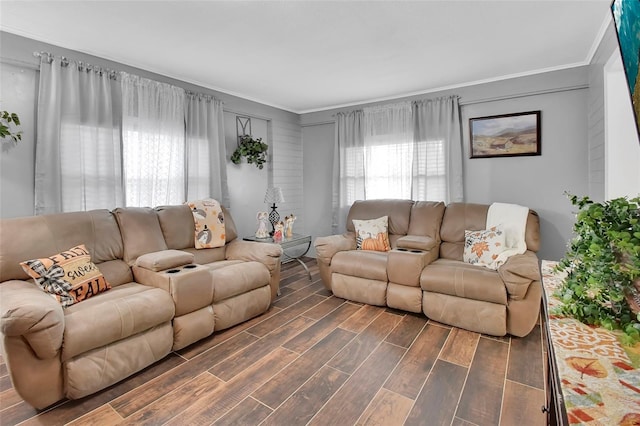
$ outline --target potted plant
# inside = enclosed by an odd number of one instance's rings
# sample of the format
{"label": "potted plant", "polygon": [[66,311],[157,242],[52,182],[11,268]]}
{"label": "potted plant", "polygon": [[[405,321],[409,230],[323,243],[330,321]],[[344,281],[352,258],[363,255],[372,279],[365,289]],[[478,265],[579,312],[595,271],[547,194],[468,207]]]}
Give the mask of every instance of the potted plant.
{"label": "potted plant", "polygon": [[11,113],[7,111],[0,111],[0,138],[4,139],[9,137],[16,143],[21,140],[22,136],[22,131],[12,132],[10,128],[12,123],[19,127],[20,121],[18,115],[15,113]]}
{"label": "potted plant", "polygon": [[593,201],[588,197],[579,198],[567,193],[573,205],[579,208],[573,230],[575,235],[565,256],[560,262],[556,269],[568,271],[567,277],[556,293],[561,302],[560,313],[573,317],[584,323],[622,331],[622,340],[625,345],[640,341],[640,315],[637,304],[640,287],[640,197],[629,199],[625,197],[599,203]]}
{"label": "potted plant", "polygon": [[242,157],[246,157],[247,163],[256,165],[259,169],[263,169],[264,165],[267,160],[268,145],[262,141],[262,138],[253,139],[251,135],[245,135],[240,137],[240,141],[238,146],[231,156],[231,161],[235,164],[240,164]]}

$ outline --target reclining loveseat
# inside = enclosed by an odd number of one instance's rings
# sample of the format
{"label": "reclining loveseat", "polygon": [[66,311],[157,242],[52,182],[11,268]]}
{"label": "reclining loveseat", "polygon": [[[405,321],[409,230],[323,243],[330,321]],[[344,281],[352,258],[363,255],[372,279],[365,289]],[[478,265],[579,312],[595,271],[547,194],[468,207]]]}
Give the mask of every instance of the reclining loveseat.
{"label": "reclining loveseat", "polygon": [[[463,261],[466,231],[485,230],[489,206],[469,203],[453,203],[446,206],[441,202],[426,202],[406,200],[369,200],[355,202],[348,213],[346,233],[318,238],[314,241],[321,278],[324,285],[338,297],[372,305],[385,306],[417,313],[423,312],[427,317],[439,322],[477,332],[498,336],[506,335],[525,336],[530,332],[538,320],[542,286],[537,252],[539,248],[539,217],[534,211],[529,210],[525,229],[526,252],[512,256],[496,270]],[[388,216],[388,251],[356,250],[357,243],[354,220],[370,220]]]}
{"label": "reclining loveseat", "polygon": [[[27,402],[39,410],[64,398],[77,399],[107,387],[161,359],[173,350],[178,350],[219,330],[227,328],[265,312],[277,294],[279,284],[281,247],[275,244],[255,243],[238,240],[235,225],[229,212],[223,208],[225,228],[224,245],[217,248],[195,249],[194,216],[187,205],[150,208],[118,208],[113,211],[97,210],[0,220],[0,330],[4,360],[15,390]],[[111,288],[64,308],[60,302],[35,285],[19,263],[40,258],[45,262],[57,254],[63,259],[87,252],[104,279],[101,290],[107,285]],[[76,270],[81,274],[97,268],[84,266]],[[88,291],[97,292],[99,286],[92,286]]]}

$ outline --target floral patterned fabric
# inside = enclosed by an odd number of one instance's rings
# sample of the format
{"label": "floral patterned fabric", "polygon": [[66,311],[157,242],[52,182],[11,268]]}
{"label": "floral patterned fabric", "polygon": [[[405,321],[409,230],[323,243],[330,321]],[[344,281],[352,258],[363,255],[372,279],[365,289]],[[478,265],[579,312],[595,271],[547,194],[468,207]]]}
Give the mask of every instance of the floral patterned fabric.
{"label": "floral patterned fabric", "polygon": [[463,261],[474,265],[487,267],[495,270],[498,266],[496,260],[499,254],[505,250],[505,234],[501,227],[494,226],[486,230],[474,231],[465,230],[465,243],[463,255]]}
{"label": "floral patterned fabric", "polygon": [[562,282],[566,275],[554,272],[553,268],[558,263],[544,260],[542,264],[543,282],[549,314],[548,322],[551,342],[553,346],[569,424],[598,425],[640,425],[640,343],[630,347],[621,345],[618,333],[601,328],[586,325],[572,318],[559,316],[553,309],[561,303],[552,295]]}
{"label": "floral patterned fabric", "polygon": [[356,233],[357,250],[363,250],[381,251],[385,252],[390,250],[390,247],[388,235],[388,216],[384,216],[379,218],[370,220],[353,220]]}

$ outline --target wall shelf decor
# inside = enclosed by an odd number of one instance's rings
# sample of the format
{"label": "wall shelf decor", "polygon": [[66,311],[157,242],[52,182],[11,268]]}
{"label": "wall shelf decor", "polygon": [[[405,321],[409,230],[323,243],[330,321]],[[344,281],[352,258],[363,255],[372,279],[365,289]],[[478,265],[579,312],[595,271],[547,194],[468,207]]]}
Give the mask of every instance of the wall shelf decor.
{"label": "wall shelf decor", "polygon": [[251,123],[251,118],[247,116],[236,116],[236,120],[237,140],[239,145],[242,137],[247,136],[252,136]]}

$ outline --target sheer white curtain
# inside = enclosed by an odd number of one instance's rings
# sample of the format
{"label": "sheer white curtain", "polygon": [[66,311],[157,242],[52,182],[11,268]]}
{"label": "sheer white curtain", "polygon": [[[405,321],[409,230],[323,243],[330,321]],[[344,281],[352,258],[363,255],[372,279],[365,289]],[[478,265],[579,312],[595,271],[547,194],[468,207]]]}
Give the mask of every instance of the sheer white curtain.
{"label": "sheer white curtain", "polygon": [[155,206],[181,203],[185,201],[185,116],[184,111],[185,91],[181,88],[121,72],[122,99],[123,111],[122,121],[123,159],[127,206]]}
{"label": "sheer white curtain", "polygon": [[226,149],[224,135],[224,116],[222,102],[207,96],[189,93],[187,97],[186,114],[187,182],[187,200],[193,200],[211,197],[217,200],[224,206],[229,206],[229,197],[226,168]]}
{"label": "sheer white curtain", "polygon": [[86,69],[83,64],[43,54],[41,58],[38,100],[38,113],[35,174],[35,214],[41,214],[102,208],[112,209],[123,204],[120,135],[118,124],[120,113],[119,101],[113,102],[113,96],[117,97],[118,86],[109,76],[109,72],[98,69]]}
{"label": "sheer white curtain", "polygon": [[407,199],[411,198],[413,145],[412,118],[411,104],[407,102],[368,108],[364,108],[364,117],[365,195],[366,199],[377,199],[394,198]]}
{"label": "sheer white curtain", "polygon": [[416,200],[441,200],[447,202],[458,202],[463,200],[463,169],[461,127],[459,113],[459,96],[450,96],[413,102],[414,141],[413,172],[413,186],[412,197]]}

